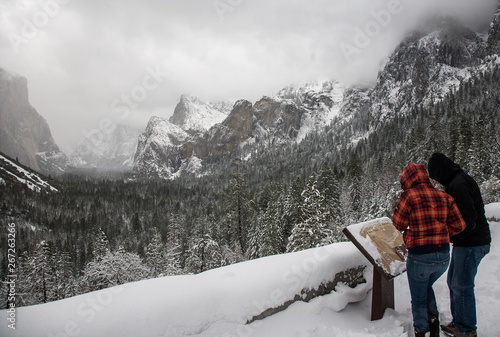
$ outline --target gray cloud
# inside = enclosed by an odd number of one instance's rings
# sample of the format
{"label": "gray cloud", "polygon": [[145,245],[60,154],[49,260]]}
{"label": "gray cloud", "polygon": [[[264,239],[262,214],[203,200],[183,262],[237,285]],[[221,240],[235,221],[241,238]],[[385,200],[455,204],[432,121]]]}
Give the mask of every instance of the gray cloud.
{"label": "gray cloud", "polygon": [[[4,0],[0,5],[0,66],[28,78],[31,104],[48,120],[55,138],[62,147],[71,146],[83,138],[85,132],[99,127],[99,123],[109,120],[143,127],[151,115],[170,116],[182,93],[189,93],[205,100],[234,99],[244,98],[253,101],[270,94],[291,83],[319,79],[338,79],[347,84],[374,81],[381,65],[403,36],[429,14],[442,13],[459,16],[469,23],[489,23],[496,5],[497,0],[443,0],[439,1],[371,0],[273,0],[204,0],[91,1],[75,0]],[[158,81],[151,77],[151,68],[162,74]]]}

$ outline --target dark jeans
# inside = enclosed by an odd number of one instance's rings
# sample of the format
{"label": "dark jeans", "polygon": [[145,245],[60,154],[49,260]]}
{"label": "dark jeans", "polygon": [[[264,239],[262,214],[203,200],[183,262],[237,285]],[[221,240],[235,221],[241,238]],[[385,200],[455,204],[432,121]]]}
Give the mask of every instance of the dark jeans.
{"label": "dark jeans", "polygon": [[449,251],[442,251],[425,254],[415,254],[409,253],[407,261],[407,273],[411,297],[411,303],[414,327],[417,332],[425,332],[429,331],[428,314],[438,314],[437,304],[434,292],[432,286],[435,282],[446,270],[450,261],[450,255]]}
{"label": "dark jeans", "polygon": [[477,327],[476,306],[474,290],[475,285],[474,282],[479,264],[484,256],[490,252],[490,245],[484,246],[468,247],[453,247],[451,260],[447,280],[450,292],[451,311],[453,318],[453,322],[456,327],[461,333],[466,334],[476,331]]}

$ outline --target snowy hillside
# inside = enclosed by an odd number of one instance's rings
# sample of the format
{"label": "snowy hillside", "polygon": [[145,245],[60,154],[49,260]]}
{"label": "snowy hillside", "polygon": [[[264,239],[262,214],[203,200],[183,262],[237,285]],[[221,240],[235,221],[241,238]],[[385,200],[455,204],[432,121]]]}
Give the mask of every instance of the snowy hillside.
{"label": "snowy hillside", "polygon": [[375,123],[389,119],[395,118],[397,114],[404,115],[408,113],[417,105],[430,106],[441,100],[450,92],[456,89],[473,74],[477,71],[477,67],[486,56],[486,43],[483,38],[482,32],[475,32],[459,25],[454,19],[448,18],[430,22],[419,31],[412,33],[400,44],[389,58],[383,69],[379,74],[376,84],[371,95],[372,99],[371,110]]}
{"label": "snowy hillside", "polygon": [[28,188],[33,191],[39,192],[43,190],[44,191],[49,191],[53,192],[58,190],[49,184],[46,180],[42,179],[39,174],[31,170],[16,163],[8,157],[0,153],[0,185],[13,184],[24,186]]}
{"label": "snowy hillside", "polygon": [[[4,319],[0,327],[0,335],[29,337],[46,336],[132,337],[139,336],[204,336],[313,337],[412,337],[411,328],[410,299],[406,275],[398,276],[395,280],[395,310],[387,310],[382,320],[370,322],[371,291],[371,268],[366,269],[365,278],[369,280],[353,289],[340,284],[333,293],[313,299],[308,303],[297,301],[285,310],[265,319],[246,324],[247,320],[268,307],[275,306],[302,289],[315,287],[321,283],[331,279],[337,272],[355,266],[369,264],[351,243],[340,243],[300,252],[274,256],[237,264],[194,275],[158,278],[124,285],[42,305],[15,309],[16,323],[14,330],[8,327],[8,320]],[[479,323],[478,328],[481,336],[500,336],[500,328],[496,320],[500,312],[498,304],[500,297],[500,222],[491,222],[493,243],[491,252],[481,263],[476,281],[476,291]],[[448,292],[444,275],[434,286],[443,323],[450,319]],[[500,204],[487,205],[488,218],[500,218]],[[10,313],[3,309],[2,316],[8,318]]]}

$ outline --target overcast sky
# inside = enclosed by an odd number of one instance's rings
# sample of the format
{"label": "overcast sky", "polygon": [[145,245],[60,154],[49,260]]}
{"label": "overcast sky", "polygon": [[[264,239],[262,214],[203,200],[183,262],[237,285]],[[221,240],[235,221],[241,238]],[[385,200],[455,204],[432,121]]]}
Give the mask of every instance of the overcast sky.
{"label": "overcast sky", "polygon": [[111,122],[135,125],[143,129],[152,115],[170,117],[182,93],[194,95],[206,101],[245,99],[255,102],[265,95],[271,95],[289,84],[315,80],[336,79],[347,85],[358,83],[373,83],[381,66],[405,34],[427,16],[440,12],[459,16],[468,22],[489,23],[496,7],[496,0],[275,0],[0,0],[0,67],[27,78],[31,103],[48,122],[56,142],[66,152],[93,130],[106,127]]}

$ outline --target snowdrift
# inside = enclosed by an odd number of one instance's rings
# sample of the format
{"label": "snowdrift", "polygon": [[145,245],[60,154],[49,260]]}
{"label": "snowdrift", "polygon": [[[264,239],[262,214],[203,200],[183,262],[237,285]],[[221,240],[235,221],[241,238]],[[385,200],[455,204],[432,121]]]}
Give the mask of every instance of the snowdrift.
{"label": "snowdrift", "polygon": [[[177,336],[198,335],[214,326],[226,325],[244,326],[267,310],[281,306],[309,290],[314,290],[334,280],[336,276],[349,269],[357,269],[366,272],[365,280],[371,280],[371,268],[366,267],[370,264],[351,243],[338,243],[332,245],[300,252],[268,257],[211,270],[200,274],[158,278],[123,285],[51,303],[17,309],[15,330],[7,328],[7,323],[0,327],[0,336],[90,336],[94,337],[127,336]],[[354,289],[343,283],[337,284],[342,293],[332,305],[334,310],[341,310],[350,302],[364,299],[372,284],[364,282]]]}

